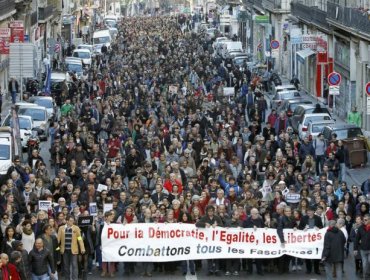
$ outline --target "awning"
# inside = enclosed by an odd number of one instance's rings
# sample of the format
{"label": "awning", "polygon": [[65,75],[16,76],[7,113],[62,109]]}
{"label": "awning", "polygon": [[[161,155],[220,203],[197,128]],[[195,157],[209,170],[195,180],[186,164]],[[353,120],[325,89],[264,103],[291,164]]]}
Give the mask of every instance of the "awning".
{"label": "awning", "polygon": [[303,65],[305,62],[306,58],[307,58],[312,55],[314,55],[317,53],[315,52],[311,49],[309,48],[307,48],[296,52],[297,57],[298,61],[302,63]]}

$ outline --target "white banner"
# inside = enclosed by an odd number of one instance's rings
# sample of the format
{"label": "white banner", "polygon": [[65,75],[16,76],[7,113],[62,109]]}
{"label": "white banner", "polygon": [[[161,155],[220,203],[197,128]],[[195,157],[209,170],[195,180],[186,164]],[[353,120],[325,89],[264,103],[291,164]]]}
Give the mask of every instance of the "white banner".
{"label": "white banner", "polygon": [[198,228],[191,224],[145,224],[113,224],[104,226],[102,234],[102,247],[103,261],[110,262],[133,262],[137,261],[144,262],[157,262],[204,259],[255,258],[276,258],[285,254],[304,259],[321,259],[324,236],[327,229],[302,231],[290,229],[284,230],[285,246],[282,245],[275,229],[255,229],[223,228],[219,227],[203,229]]}

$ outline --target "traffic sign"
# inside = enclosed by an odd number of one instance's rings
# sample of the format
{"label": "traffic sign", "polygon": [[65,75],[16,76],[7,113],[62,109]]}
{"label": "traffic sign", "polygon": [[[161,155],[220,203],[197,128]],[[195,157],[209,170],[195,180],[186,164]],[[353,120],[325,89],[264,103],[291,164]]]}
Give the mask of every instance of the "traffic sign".
{"label": "traffic sign", "polygon": [[329,95],[340,95],[339,86],[329,86]]}
{"label": "traffic sign", "polygon": [[336,72],[333,72],[328,75],[328,83],[332,86],[336,86],[340,84],[342,78],[340,74]]}
{"label": "traffic sign", "polygon": [[370,96],[370,82],[368,82],[365,87],[366,94],[369,96]]}
{"label": "traffic sign", "polygon": [[280,45],[279,41],[275,40],[272,40],[270,44],[272,50],[273,49],[278,49]]}

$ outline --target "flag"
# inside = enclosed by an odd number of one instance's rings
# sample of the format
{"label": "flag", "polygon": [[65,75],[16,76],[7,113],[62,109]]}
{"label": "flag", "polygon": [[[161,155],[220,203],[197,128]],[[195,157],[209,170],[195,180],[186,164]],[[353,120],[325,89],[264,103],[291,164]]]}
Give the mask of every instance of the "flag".
{"label": "flag", "polygon": [[47,67],[46,79],[45,80],[43,91],[45,95],[50,95],[51,93],[51,70],[50,63]]}

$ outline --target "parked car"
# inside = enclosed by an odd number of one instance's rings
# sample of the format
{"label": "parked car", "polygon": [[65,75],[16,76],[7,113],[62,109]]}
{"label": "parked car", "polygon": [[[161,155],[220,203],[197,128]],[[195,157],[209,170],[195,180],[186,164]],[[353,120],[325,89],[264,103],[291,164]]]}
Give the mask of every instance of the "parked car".
{"label": "parked car", "polygon": [[337,125],[339,124],[335,124],[331,125],[328,125],[323,128],[322,131],[324,138],[330,141],[334,132],[337,136],[336,139],[339,140],[356,138],[363,135],[361,128],[355,125],[349,124],[345,124]]}
{"label": "parked car", "polygon": [[94,50],[93,45],[85,44],[81,44],[77,46],[77,49],[85,49],[89,50],[93,57],[94,55]]}
{"label": "parked car", "polygon": [[206,35],[208,39],[214,39],[216,36],[216,32],[217,34],[218,30],[217,28],[208,28],[206,31]]}
{"label": "parked car", "polygon": [[[300,139],[304,139],[306,137],[308,129],[308,126],[309,122],[320,121],[324,121],[333,120],[331,116],[332,115],[330,115],[326,113],[317,113],[309,114],[310,113],[303,115],[303,116],[302,120],[298,123],[298,126],[296,130],[295,130],[298,134],[300,138]],[[294,127],[292,125],[293,129],[294,131]]]}
{"label": "parked car", "polygon": [[46,141],[48,136],[50,124],[48,117],[48,113],[46,108],[41,106],[34,106],[36,105],[31,103],[30,102],[31,106],[28,105],[20,106],[18,110],[18,115],[23,115],[30,116],[32,119],[34,123],[34,128],[38,133],[39,136],[41,140],[45,140]]}
{"label": "parked car", "polygon": [[76,57],[66,57],[64,63],[65,61],[65,67],[67,72],[71,72],[76,74],[77,77],[81,77],[83,73],[83,65],[81,59]]}
{"label": "parked car", "polygon": [[322,132],[323,128],[326,126],[330,126],[335,124],[335,121],[333,120],[328,120],[322,121],[311,121],[308,123],[306,136],[308,136],[310,140],[313,140],[317,138],[318,134]]}
{"label": "parked car", "polygon": [[45,107],[48,113],[48,116],[49,120],[53,121],[58,119],[58,108],[55,103],[53,98],[49,96],[34,96],[29,99],[29,102],[35,104],[39,106]]}
{"label": "parked car", "polygon": [[20,145],[16,145],[15,146],[13,134],[12,136],[13,131],[11,127],[1,127],[0,130],[0,174],[4,176],[7,172],[10,166],[13,164],[15,155],[16,156],[20,156],[21,161],[22,159],[22,151]]}
{"label": "parked car", "polygon": [[219,46],[221,42],[226,41],[230,41],[230,39],[226,37],[217,37],[215,40],[215,41],[212,45],[215,51],[216,51],[217,47]]}
{"label": "parked car", "polygon": [[[309,114],[313,113],[316,107],[310,104],[301,104],[296,107],[290,119],[290,123],[294,130],[294,131],[298,131],[298,127],[299,123],[301,123],[303,119],[305,114]],[[321,109],[322,113],[326,113],[330,115],[330,113],[327,108],[323,107],[321,107]]]}
{"label": "parked car", "polygon": [[272,90],[272,94],[276,95],[276,93],[278,93],[282,91],[289,91],[296,90],[295,86],[290,84],[280,85],[275,85],[275,83],[271,83]]}
{"label": "parked car", "polygon": [[[29,116],[22,115],[18,115],[21,141],[22,148],[26,149],[27,145],[27,142],[32,133],[32,130],[34,126],[33,123],[32,118]],[[9,113],[5,118],[2,124],[2,127],[9,127],[14,128],[12,115]]]}
{"label": "parked car", "polygon": [[286,114],[289,118],[290,117],[292,116],[294,111],[297,106],[307,104],[313,104],[312,101],[301,98],[296,99],[284,100],[277,110],[278,113],[282,112],[286,112]]}
{"label": "parked car", "polygon": [[236,67],[240,67],[244,65],[245,64],[246,64],[251,61],[252,57],[249,55],[244,53],[239,55],[234,56],[232,60],[234,66],[235,65]]}
{"label": "parked car", "polygon": [[87,49],[75,49],[73,52],[72,56],[76,58],[79,58],[83,64],[84,65],[86,65],[90,67],[92,62],[92,57],[91,52]]}
{"label": "parked car", "polygon": [[284,100],[298,99],[302,97],[301,96],[299,92],[295,90],[291,90],[293,91],[281,91],[275,94],[275,95],[271,101],[271,109],[277,109],[281,104]]}

